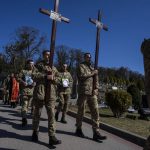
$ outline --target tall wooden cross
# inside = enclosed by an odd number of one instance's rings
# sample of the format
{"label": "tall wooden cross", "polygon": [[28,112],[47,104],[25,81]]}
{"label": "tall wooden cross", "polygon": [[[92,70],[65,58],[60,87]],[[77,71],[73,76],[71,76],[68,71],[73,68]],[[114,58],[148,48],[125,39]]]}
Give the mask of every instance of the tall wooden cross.
{"label": "tall wooden cross", "polygon": [[71,22],[70,21],[68,18],[64,17],[60,14],[58,13],[59,1],[60,0],[55,0],[54,9],[54,11],[51,11],[51,12],[45,9],[40,8],[39,11],[44,14],[50,16],[51,19],[53,19],[52,25],[51,36],[50,51],[50,55],[49,64],[52,69],[53,64],[53,60],[55,47],[56,33],[56,31],[57,21],[61,22],[62,21],[67,23]]}
{"label": "tall wooden cross", "polygon": [[[98,14],[98,19],[96,20],[97,19],[93,19],[89,18],[89,21],[95,25],[96,25],[97,29],[96,39],[96,43],[95,56],[95,60],[94,69],[98,69],[98,63],[99,53],[100,39],[100,33],[101,29],[106,30],[104,31],[108,31],[108,27],[101,22],[101,13],[99,9]],[[96,89],[96,76],[94,76],[93,81],[93,90]]]}
{"label": "tall wooden cross", "polygon": [[[39,11],[44,14],[50,16],[51,19],[53,19],[52,26],[51,39],[50,48],[50,52],[49,65],[51,69],[53,65],[54,52],[55,50],[56,31],[57,21],[61,22],[62,21],[68,23],[71,21],[69,19],[64,17],[60,14],[58,13],[59,1],[60,0],[55,0],[54,9],[54,11],[51,11],[51,12],[47,10],[40,8]],[[46,87],[45,98],[46,100],[50,98],[51,92],[51,83],[52,82],[48,81],[45,83],[47,84]]]}

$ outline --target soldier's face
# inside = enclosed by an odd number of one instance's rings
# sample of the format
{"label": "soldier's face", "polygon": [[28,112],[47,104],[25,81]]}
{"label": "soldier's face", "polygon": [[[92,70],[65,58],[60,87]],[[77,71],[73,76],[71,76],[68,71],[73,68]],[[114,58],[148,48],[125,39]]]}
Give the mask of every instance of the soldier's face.
{"label": "soldier's face", "polygon": [[28,65],[29,69],[32,69],[34,67],[34,63],[33,62],[29,62]]}
{"label": "soldier's face", "polygon": [[90,61],[91,63],[91,55],[89,54],[88,53],[85,57],[85,61],[89,63]]}
{"label": "soldier's face", "polygon": [[67,69],[67,64],[64,64],[63,66],[63,70],[66,71]]}
{"label": "soldier's face", "polygon": [[45,52],[43,56],[44,60],[49,61],[50,55],[49,51],[48,53],[47,51],[46,54]]}

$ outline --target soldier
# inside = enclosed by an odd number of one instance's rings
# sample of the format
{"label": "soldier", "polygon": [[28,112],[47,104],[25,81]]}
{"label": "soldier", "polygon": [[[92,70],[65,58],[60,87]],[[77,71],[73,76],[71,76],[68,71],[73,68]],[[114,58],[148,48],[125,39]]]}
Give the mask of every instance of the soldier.
{"label": "soldier", "polygon": [[9,75],[4,79],[3,86],[3,93],[4,91],[3,95],[4,93],[4,104],[9,104],[9,86],[10,76]]}
{"label": "soldier", "polygon": [[71,74],[68,72],[67,67],[68,67],[67,64],[63,64],[62,69],[63,70],[59,73],[60,85],[58,87],[58,95],[60,99],[59,105],[58,105],[56,113],[55,114],[55,118],[57,122],[58,120],[58,119],[60,111],[62,111],[62,115],[61,120],[62,123],[67,123],[66,119],[64,118],[66,118],[66,114],[68,106],[68,100],[69,102],[72,86],[72,82],[73,82]]}
{"label": "soldier", "polygon": [[36,83],[33,81],[32,76],[37,70],[36,69],[34,66],[34,64],[33,60],[28,60],[26,63],[25,69],[24,69],[19,73],[18,78],[17,80],[19,81],[21,89],[22,89],[22,107],[21,111],[22,117],[22,126],[26,126],[27,124],[27,116],[28,108],[32,100],[33,96],[33,91]]}
{"label": "soldier", "polygon": [[[100,133],[99,124],[99,116],[98,103],[97,99],[99,83],[98,82],[98,70],[94,70],[91,66],[91,57],[90,53],[85,53],[84,56],[84,62],[80,64],[77,70],[78,84],[78,99],[77,101],[78,109],[76,121],[76,130],[75,134],[80,137],[84,138],[85,137],[82,131],[82,121],[84,114],[86,101],[88,105],[91,113],[91,117],[93,122],[92,126],[93,130],[93,140],[97,141],[106,139],[106,136],[102,136]],[[93,78],[96,74],[96,88],[93,92]]]}
{"label": "soldier", "polygon": [[[51,69],[49,66],[49,62],[50,52],[46,50],[46,51],[43,52],[43,60],[37,64],[38,73],[34,75],[34,79],[35,78],[37,82],[36,83],[35,92],[34,90],[35,95],[34,99],[35,99],[34,105],[33,118],[33,128],[32,141],[33,141],[37,142],[38,140],[39,122],[43,105],[45,104],[46,110],[47,110],[48,120],[48,129],[49,139],[49,143],[50,147],[52,145],[61,144],[61,141],[56,138],[55,135],[55,116],[54,111],[55,107],[56,95],[56,86],[58,82],[58,72],[56,68],[54,67]],[[48,80],[52,81],[51,82],[51,87],[50,98],[45,98],[45,93],[46,93],[45,89],[47,81]],[[48,75],[49,72],[52,72],[52,75]]]}

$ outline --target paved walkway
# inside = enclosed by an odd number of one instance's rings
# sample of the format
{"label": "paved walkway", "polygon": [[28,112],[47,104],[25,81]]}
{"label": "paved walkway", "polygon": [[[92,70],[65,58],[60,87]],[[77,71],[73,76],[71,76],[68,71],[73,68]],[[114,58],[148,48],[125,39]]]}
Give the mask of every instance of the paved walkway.
{"label": "paved walkway", "polygon": [[[0,102],[0,150],[46,150],[50,149],[48,145],[47,123],[47,117],[45,108],[43,108],[40,124],[39,142],[34,144],[31,140],[32,130],[31,131],[32,125],[32,120],[30,116],[29,117],[28,122],[28,126],[24,128],[21,127],[21,126],[20,105],[16,108],[11,108],[7,105],[3,105],[1,101]],[[92,133],[91,126],[88,124],[84,123],[83,126],[83,130],[87,138],[83,139],[83,138],[76,137],[74,134],[75,130],[75,119],[69,116],[67,116],[67,118],[68,124],[63,124],[59,122],[57,122],[57,137],[62,140],[62,144],[61,145],[57,145],[55,149],[60,150],[142,150],[142,147],[140,147],[132,143],[131,143],[105,131],[101,130],[102,135],[107,135],[108,139],[102,142],[96,142],[92,140]]]}

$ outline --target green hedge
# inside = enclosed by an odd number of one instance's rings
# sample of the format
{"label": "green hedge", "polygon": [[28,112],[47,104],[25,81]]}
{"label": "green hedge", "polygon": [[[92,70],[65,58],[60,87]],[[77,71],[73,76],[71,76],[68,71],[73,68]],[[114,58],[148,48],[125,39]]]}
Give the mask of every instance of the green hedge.
{"label": "green hedge", "polygon": [[124,91],[120,90],[113,90],[115,91],[106,92],[105,96],[106,98],[106,102],[108,106],[109,106],[113,113],[115,117],[119,118],[120,117],[121,117],[124,112],[128,109],[132,102],[132,98],[130,94]]}

